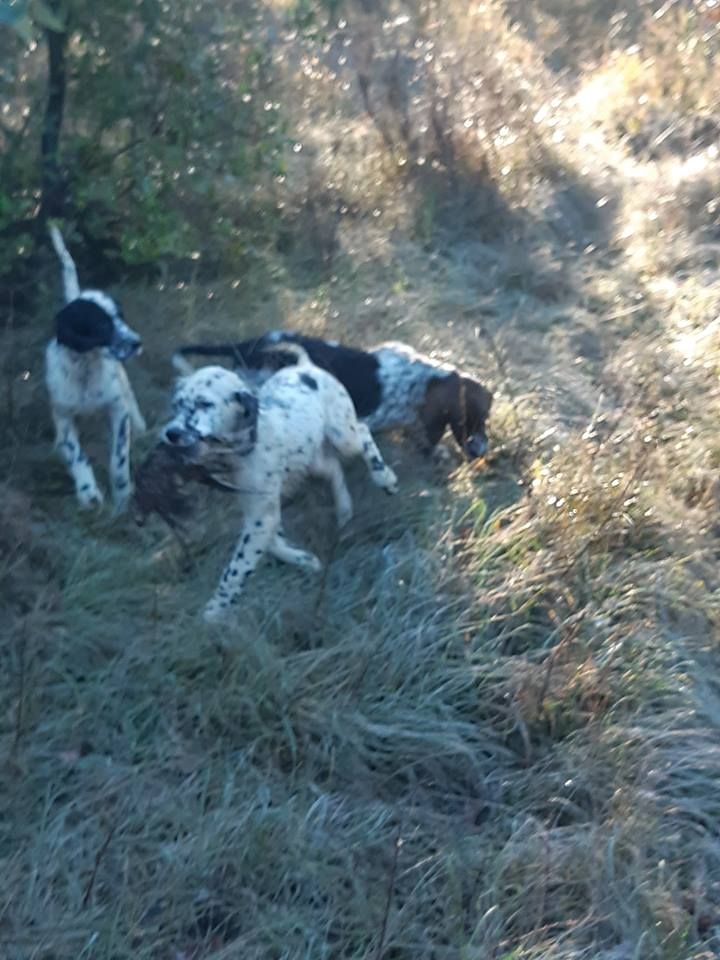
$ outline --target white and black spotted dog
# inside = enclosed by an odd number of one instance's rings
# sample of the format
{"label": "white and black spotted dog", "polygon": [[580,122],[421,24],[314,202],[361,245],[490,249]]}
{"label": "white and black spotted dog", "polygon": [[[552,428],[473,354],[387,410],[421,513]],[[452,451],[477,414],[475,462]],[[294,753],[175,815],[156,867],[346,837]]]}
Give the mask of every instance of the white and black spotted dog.
{"label": "white and black spotted dog", "polygon": [[280,560],[317,572],[322,565],[313,553],[293,547],[284,537],[281,527],[281,499],[308,476],[324,478],[331,484],[339,526],[349,522],[353,509],[340,458],[363,457],[374,484],[392,494],[398,489],[394,472],[385,464],[367,426],[358,422],[349,394],[333,376],[311,364],[304,351],[298,350],[299,363],[273,374],[254,395],[240,376],[221,366],[202,367],[178,382],[173,399],[173,416],[163,429],[164,442],[182,450],[186,462],[199,465],[209,458],[216,463],[218,448],[224,445],[235,453],[236,461],[233,484],[240,497],[244,518],[239,539],[215,592],[205,608],[204,617],[209,622],[222,619],[237,600],[246,581],[266,551]]}
{"label": "white and black spotted dog", "polygon": [[46,381],[56,436],[56,447],[74,482],[78,503],[83,507],[101,505],[103,497],[88,459],[80,444],[76,419],[80,416],[107,410],[110,420],[110,481],[115,512],[121,512],[127,505],[131,492],[130,455],[131,425],[140,432],[145,431],[145,425],[122,362],[141,350],[141,338],[126,325],[119,306],[109,295],[98,290],[80,290],[76,266],[57,227],[52,225],[49,232],[62,266],[65,305],[55,316],[55,335],[46,348]]}
{"label": "white and black spotted dog", "polygon": [[419,437],[421,447],[428,453],[434,451],[448,426],[465,456],[471,460],[485,455],[488,448],[486,422],[491,410],[493,394],[476,379],[447,364],[442,364],[404,344],[394,342],[384,343],[370,350],[361,350],[331,341],[287,331],[272,331],[258,338],[231,344],[208,345],[198,344],[181,347],[175,354],[175,364],[180,367],[189,355],[230,357],[238,370],[267,371],[282,364],[282,345],[298,344],[306,351],[313,363],[333,374],[346,388],[352,399],[358,416],[375,432],[399,428],[411,428]]}

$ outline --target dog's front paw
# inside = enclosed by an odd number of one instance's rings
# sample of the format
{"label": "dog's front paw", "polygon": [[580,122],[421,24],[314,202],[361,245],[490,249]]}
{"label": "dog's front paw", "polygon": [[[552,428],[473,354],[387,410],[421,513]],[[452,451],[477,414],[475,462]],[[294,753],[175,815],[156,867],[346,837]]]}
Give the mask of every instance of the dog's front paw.
{"label": "dog's front paw", "polygon": [[223,601],[219,601],[213,598],[206,605],[203,612],[202,617],[205,623],[210,625],[223,623],[228,619],[230,607],[228,603]]}
{"label": "dog's front paw", "polygon": [[123,490],[122,492],[113,492],[113,498],[112,517],[118,517],[122,515],[127,511],[132,495],[132,491]]}
{"label": "dog's front paw", "polygon": [[394,495],[398,492],[399,486],[398,480],[395,473],[391,468],[386,466],[381,482],[378,484],[387,494]]}
{"label": "dog's front paw", "polygon": [[104,500],[103,494],[97,486],[93,484],[86,484],[77,489],[77,497],[79,505],[83,510],[96,509],[102,507]]}
{"label": "dog's front paw", "polygon": [[303,568],[316,574],[322,570],[322,564],[317,556],[307,551],[300,551],[298,552],[303,555],[298,557],[298,565]]}

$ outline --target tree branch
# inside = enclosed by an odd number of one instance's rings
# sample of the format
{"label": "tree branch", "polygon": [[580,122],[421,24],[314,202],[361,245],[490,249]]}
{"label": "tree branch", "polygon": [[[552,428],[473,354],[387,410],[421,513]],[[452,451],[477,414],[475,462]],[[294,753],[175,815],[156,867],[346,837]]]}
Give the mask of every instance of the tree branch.
{"label": "tree branch", "polygon": [[[43,121],[41,143],[41,202],[39,214],[41,221],[61,214],[65,199],[65,186],[60,168],[59,157],[59,145],[63,118],[67,78],[66,77],[65,52],[67,33],[45,29],[48,53],[48,77],[47,100]],[[56,0],[51,5],[55,13],[58,5]]]}

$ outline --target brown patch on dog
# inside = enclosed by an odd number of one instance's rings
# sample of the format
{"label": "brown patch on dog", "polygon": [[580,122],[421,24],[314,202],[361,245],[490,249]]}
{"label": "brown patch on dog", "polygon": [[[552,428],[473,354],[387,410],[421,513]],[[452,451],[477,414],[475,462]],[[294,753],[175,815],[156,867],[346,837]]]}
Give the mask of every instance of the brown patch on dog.
{"label": "brown patch on dog", "polygon": [[472,445],[475,440],[487,444],[485,424],[490,412],[493,396],[482,384],[472,378],[455,373],[431,380],[427,388],[425,400],[419,414],[425,433],[428,447],[431,451],[438,443],[449,425],[457,442],[470,459],[483,454],[466,449],[468,442]]}
{"label": "brown patch on dog", "polygon": [[190,514],[189,500],[185,492],[185,483],[188,479],[186,465],[170,446],[160,444],[153,449],[138,468],[135,474],[135,489],[134,493],[135,521],[141,526],[150,515],[157,514],[174,530]]}

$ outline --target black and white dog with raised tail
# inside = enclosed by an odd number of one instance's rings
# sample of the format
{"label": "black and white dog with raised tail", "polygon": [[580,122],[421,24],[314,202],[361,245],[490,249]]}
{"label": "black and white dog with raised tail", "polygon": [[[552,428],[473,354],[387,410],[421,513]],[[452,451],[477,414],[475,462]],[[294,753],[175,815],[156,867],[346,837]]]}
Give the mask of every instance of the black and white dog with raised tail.
{"label": "black and white dog with raised tail", "polygon": [[141,433],[145,430],[145,424],[122,362],[141,350],[141,339],[124,321],[119,305],[107,294],[98,290],[80,288],[76,266],[57,227],[51,224],[50,234],[54,248],[61,262],[65,305],[55,316],[55,335],[46,347],[46,382],[56,434],[56,447],[74,482],[77,498],[81,507],[99,506],[104,500],[88,459],[80,444],[76,421],[79,416],[106,411],[109,416],[111,432],[109,473],[114,510],[117,514],[126,508],[131,493],[130,452],[132,426]]}

